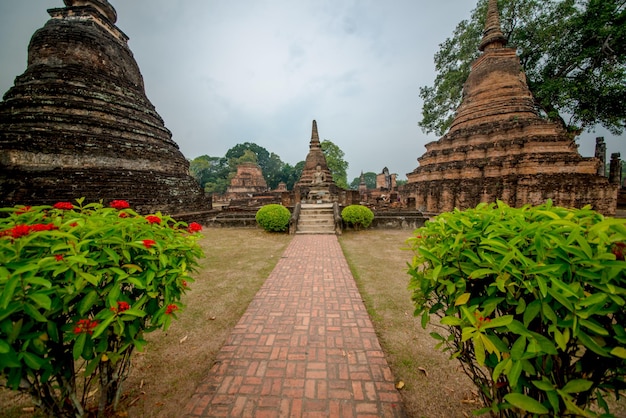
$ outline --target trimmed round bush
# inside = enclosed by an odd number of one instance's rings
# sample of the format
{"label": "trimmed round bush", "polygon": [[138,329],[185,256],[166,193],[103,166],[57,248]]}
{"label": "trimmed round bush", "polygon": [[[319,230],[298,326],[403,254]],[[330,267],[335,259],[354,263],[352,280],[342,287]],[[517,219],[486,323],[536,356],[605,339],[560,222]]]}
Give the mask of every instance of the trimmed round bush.
{"label": "trimmed round bush", "polygon": [[287,230],[291,214],[287,208],[278,204],[270,204],[262,207],[258,210],[255,219],[260,226],[267,231],[274,232],[282,232]]}
{"label": "trimmed round bush", "polygon": [[374,218],[374,214],[370,209],[365,206],[359,205],[349,205],[342,210],[341,214],[343,221],[351,225],[356,229],[366,228],[369,227]]}

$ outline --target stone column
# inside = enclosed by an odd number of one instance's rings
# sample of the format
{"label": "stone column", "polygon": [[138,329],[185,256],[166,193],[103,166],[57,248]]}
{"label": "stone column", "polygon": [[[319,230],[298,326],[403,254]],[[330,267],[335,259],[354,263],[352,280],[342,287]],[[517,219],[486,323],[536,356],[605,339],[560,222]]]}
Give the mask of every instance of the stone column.
{"label": "stone column", "polygon": [[609,181],[611,184],[615,184],[619,185],[621,182],[621,177],[622,173],[621,170],[621,166],[620,153],[611,153],[610,169],[609,176]]}
{"label": "stone column", "polygon": [[605,177],[606,159],[606,145],[604,141],[604,137],[597,137],[596,140],[595,154],[595,158],[599,159],[601,164],[598,168],[597,175]]}

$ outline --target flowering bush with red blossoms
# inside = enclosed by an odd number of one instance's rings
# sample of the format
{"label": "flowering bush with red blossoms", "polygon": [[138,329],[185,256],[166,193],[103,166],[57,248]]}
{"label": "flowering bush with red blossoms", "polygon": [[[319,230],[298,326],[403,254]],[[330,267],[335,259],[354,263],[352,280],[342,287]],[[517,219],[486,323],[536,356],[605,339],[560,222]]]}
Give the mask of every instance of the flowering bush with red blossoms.
{"label": "flowering bush with red blossoms", "polygon": [[135,349],[142,350],[145,344],[144,333],[160,329],[166,330],[172,321],[184,308],[181,298],[193,280],[191,276],[203,254],[197,242],[201,225],[193,223],[188,225],[161,214],[142,216],[133,211],[125,201],[115,200],[106,207],[99,203],[83,205],[83,199],[78,199],[76,205],[69,202],[60,202],[52,206],[0,208],[0,377],[11,389],[27,391],[35,397],[45,415],[60,417],[92,415],[96,411],[101,416],[115,408],[121,392],[122,384],[129,371],[131,355]]}
{"label": "flowering bush with red blossoms", "polygon": [[463,369],[479,389],[485,408],[479,411],[495,417],[548,416],[610,417],[607,395],[619,396],[626,386],[626,263],[623,258],[626,245],[626,219],[606,218],[589,208],[569,209],[553,206],[551,202],[535,207],[511,208],[500,202],[490,205],[482,204],[473,209],[444,213],[427,222],[408,242],[415,254],[409,270],[413,300],[424,327],[434,315],[446,331],[430,333],[444,349],[460,361]]}

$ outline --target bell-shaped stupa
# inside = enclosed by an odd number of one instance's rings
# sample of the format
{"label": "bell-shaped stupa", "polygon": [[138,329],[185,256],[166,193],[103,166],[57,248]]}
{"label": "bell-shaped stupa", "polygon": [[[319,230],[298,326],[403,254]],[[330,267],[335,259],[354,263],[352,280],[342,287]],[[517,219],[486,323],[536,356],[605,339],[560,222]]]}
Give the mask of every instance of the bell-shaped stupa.
{"label": "bell-shaped stupa", "polygon": [[32,36],[28,51],[28,63],[26,71],[15,79],[15,83],[0,103],[0,206],[47,204],[84,197],[89,201],[124,199],[141,212],[160,211],[174,215],[211,209],[211,203],[189,173],[189,164],[172,138],[162,119],[146,96],[142,75],[127,43],[128,38],[115,24],[118,15],[108,0],[64,0],[66,7],[47,10],[52,18]]}
{"label": "bell-shaped stupa", "polygon": [[299,180],[295,185],[307,186],[319,181],[329,184],[332,183],[332,175],[329,169],[325,156],[321,147],[321,144],[318,133],[317,124],[315,120],[313,120],[311,138],[309,148],[309,152],[306,157],[304,166]]}
{"label": "bell-shaped stupa", "polygon": [[596,158],[583,158],[579,153],[573,137],[562,125],[542,117],[536,108],[515,48],[506,48],[506,39],[501,30],[496,0],[490,0],[483,37],[479,47],[482,54],[473,64],[463,89],[463,98],[448,132],[440,140],[426,144],[426,152],[418,159],[419,167],[407,174],[408,182],[402,191],[414,200],[417,209],[435,213],[473,207],[479,203],[500,200],[517,207],[527,204],[541,204],[550,198],[557,206],[580,207],[588,205],[605,214],[613,214],[616,208],[617,186],[597,174],[600,161]]}

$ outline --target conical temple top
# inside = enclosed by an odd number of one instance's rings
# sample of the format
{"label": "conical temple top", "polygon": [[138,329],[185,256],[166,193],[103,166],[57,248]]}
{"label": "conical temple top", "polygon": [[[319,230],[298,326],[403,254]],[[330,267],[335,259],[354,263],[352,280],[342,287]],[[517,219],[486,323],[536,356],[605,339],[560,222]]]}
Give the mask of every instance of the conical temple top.
{"label": "conical temple top", "polygon": [[483,32],[483,38],[479,46],[479,50],[483,51],[487,49],[500,48],[505,47],[507,40],[501,30],[498,8],[497,4],[497,0],[489,0],[487,18],[484,31]]}
{"label": "conical temple top", "polygon": [[64,4],[69,7],[91,6],[99,11],[104,16],[113,24],[116,23],[117,17],[116,11],[112,5],[106,0],[64,0]]}
{"label": "conical temple top", "polygon": [[312,124],[312,128],[311,141],[310,140],[311,146],[320,146],[320,142],[318,132],[316,120],[313,120]]}
{"label": "conical temple top", "polygon": [[301,186],[308,186],[312,184],[314,177],[314,173],[318,171],[318,166],[320,171],[323,173],[327,183],[332,183],[332,175],[330,171],[324,154],[322,150],[317,128],[317,124],[315,120],[313,120],[312,127],[312,131],[310,145],[310,149],[305,160],[305,164],[299,181],[297,184]]}

